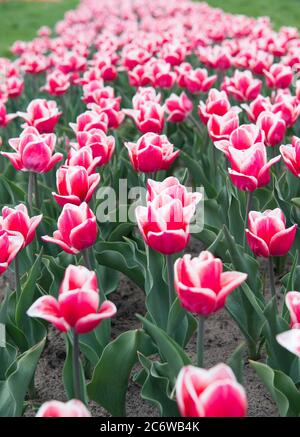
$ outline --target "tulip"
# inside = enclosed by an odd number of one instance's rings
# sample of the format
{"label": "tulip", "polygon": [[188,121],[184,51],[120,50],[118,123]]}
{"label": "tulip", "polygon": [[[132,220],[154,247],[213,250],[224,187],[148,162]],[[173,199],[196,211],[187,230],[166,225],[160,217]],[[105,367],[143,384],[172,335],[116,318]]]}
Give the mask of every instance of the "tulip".
{"label": "tulip", "polygon": [[73,372],[73,388],[77,399],[83,400],[82,388],[80,372],[79,335],[88,333],[95,329],[102,321],[115,315],[116,311],[115,305],[111,302],[106,300],[100,305],[99,293],[96,273],[82,266],[76,266],[70,265],[66,270],[65,275],[60,288],[58,299],[49,295],[44,295],[37,299],[27,311],[28,316],[41,318],[51,323],[62,332],[66,332],[72,329],[73,337],[73,360],[72,364]]}
{"label": "tulip", "polygon": [[292,144],[282,145],[280,147],[280,152],[284,162],[288,168],[295,176],[299,178],[300,176],[300,138],[293,136],[292,139]]}
{"label": "tulip", "polygon": [[145,134],[135,143],[126,142],[125,145],[128,150],[131,163],[134,169],[139,172],[149,173],[169,169],[174,161],[180,153],[180,151],[174,151],[174,146],[170,143],[165,135],[159,135],[150,132]]}
{"label": "tulip", "polygon": [[179,373],[176,383],[176,396],[178,406],[181,416],[186,417],[245,417],[247,410],[247,400],[244,388],[238,383],[230,367],[225,364],[221,363],[208,370],[191,366],[191,365],[183,367]]}
{"label": "tulip", "polygon": [[245,281],[247,277],[247,274],[233,271],[223,272],[223,264],[221,260],[214,257],[209,251],[202,251],[198,257],[191,258],[191,255],[187,254],[176,260],[174,268],[175,272],[175,288],[182,306],[190,312],[200,315],[207,316],[221,309],[225,305],[225,301],[228,295]]}
{"label": "tulip", "polygon": [[88,107],[98,114],[106,114],[108,122],[108,128],[112,128],[114,129],[118,128],[124,119],[125,115],[120,109],[120,103],[121,97],[115,98],[107,98],[101,99],[94,104],[89,104]]}
{"label": "tulip", "polygon": [[228,78],[226,77],[221,87],[221,89],[225,91],[239,101],[244,101],[253,100],[257,97],[261,90],[262,86],[262,81],[258,79],[254,79],[251,72],[247,70],[242,72],[238,70],[236,70],[232,78]]}
{"label": "tulip", "polygon": [[220,91],[214,88],[209,91],[208,96],[206,102],[200,101],[198,109],[198,113],[201,120],[206,125],[210,117],[214,114],[219,116],[223,116],[230,110],[231,106],[225,91]]}
{"label": "tulip", "polygon": [[223,47],[217,46],[209,47],[204,47],[199,49],[199,60],[209,67],[217,70],[222,71],[229,69],[232,65],[232,60],[229,51],[224,49]]}
{"label": "tulip", "polygon": [[187,73],[185,77],[185,85],[189,92],[194,93],[192,94],[203,92],[207,92],[215,82],[217,80],[217,76],[216,75],[208,76],[207,70],[198,68],[199,69],[192,70]]}
{"label": "tulip", "polygon": [[23,237],[23,248],[30,244],[33,240],[35,236],[36,229],[42,219],[42,214],[31,218],[29,217],[27,208],[24,204],[20,204],[14,208],[10,208],[6,206],[2,208],[2,217],[0,217],[0,228],[9,231],[20,233]]}
{"label": "tulip", "polygon": [[264,142],[264,132],[259,129],[256,125],[252,124],[247,125],[242,125],[233,131],[230,135],[229,140],[221,140],[214,143],[216,147],[224,153],[229,158],[229,147],[239,150],[244,150],[248,149],[254,145],[258,143]]}
{"label": "tulip", "polygon": [[91,417],[91,416],[85,405],[80,401],[76,399],[73,399],[65,403],[58,401],[53,400],[45,403],[40,407],[35,417]]}
{"label": "tulip", "polygon": [[212,141],[227,140],[229,139],[230,135],[234,130],[238,128],[239,124],[238,114],[232,109],[226,113],[222,116],[214,114],[209,118],[207,125],[208,133]]}
{"label": "tulip", "polygon": [[285,121],[287,127],[291,127],[295,124],[299,117],[300,113],[300,104],[297,98],[288,94],[283,91],[280,92],[278,91],[273,103],[272,112],[275,113],[279,113],[280,117]]}
{"label": "tulip", "polygon": [[46,71],[49,66],[49,63],[47,57],[43,56],[43,55],[31,53],[27,53],[25,52],[20,59],[20,65],[21,65],[24,72],[28,74],[33,74],[35,75],[40,74]]}
{"label": "tulip", "polygon": [[194,192],[189,192],[185,186],[181,184],[176,177],[171,176],[160,182],[150,179],[147,180],[147,191],[146,200],[151,203],[156,197],[162,195],[162,194],[167,195],[173,199],[180,199],[183,206],[185,208],[191,205],[196,205],[200,201],[202,197],[200,193]]}
{"label": "tulip", "polygon": [[186,205],[181,195],[176,196],[163,191],[154,197],[152,201],[148,201],[146,207],[142,206],[138,206],[135,211],[138,226],[145,241],[151,248],[163,254],[168,255],[180,252],[186,247],[190,239],[189,228],[189,224],[195,212],[197,202],[200,200],[200,196],[192,203]]}
{"label": "tulip", "polygon": [[300,358],[300,330],[298,329],[291,329],[291,330],[283,332],[277,335],[276,338],[279,344],[286,349]]}
{"label": "tulip", "polygon": [[47,236],[43,236],[42,239],[47,242],[56,244],[66,252],[71,254],[75,254],[88,248],[96,242],[97,236],[97,228],[96,217],[85,202],[78,206],[68,203],[64,205],[63,209],[58,219],[58,230],[54,232],[53,237]]}
{"label": "tulip", "polygon": [[47,133],[52,133],[62,113],[58,109],[57,105],[55,101],[48,101],[44,99],[36,99],[31,101],[27,108],[27,112],[19,112],[17,113],[20,117],[24,119],[26,123],[23,127],[30,126],[35,127],[40,134]]}
{"label": "tulip", "polygon": [[279,88],[283,89],[287,88],[291,85],[293,78],[293,73],[291,67],[280,64],[273,64],[270,68],[269,70],[264,70],[264,74],[266,78],[266,82],[268,87],[273,88]]}
{"label": "tulip", "polygon": [[272,109],[272,105],[269,97],[265,97],[261,95],[258,95],[249,105],[245,104],[240,105],[242,106],[242,107],[246,112],[250,122],[255,123],[256,123],[257,120],[260,114],[265,111],[271,111]]}
{"label": "tulip", "polygon": [[0,101],[0,128],[5,128],[13,119],[17,117],[17,114],[7,114],[7,112],[6,107],[4,103]]}
{"label": "tulip", "polygon": [[157,134],[161,134],[163,130],[164,126],[164,108],[157,103],[148,101],[141,106],[140,110],[130,109],[124,110],[124,113],[132,118],[135,122],[139,130],[143,133],[152,132]]}
{"label": "tulip", "polygon": [[103,166],[109,162],[114,152],[115,148],[115,140],[113,136],[108,136],[100,129],[89,129],[91,130],[81,132],[77,132],[76,139],[77,137],[77,144],[73,144],[74,148],[78,150],[85,148],[89,148],[91,151],[94,159],[99,159],[98,166]]}
{"label": "tulip", "polygon": [[239,190],[248,191],[255,191],[256,189],[266,185],[270,182],[270,167],[280,160],[280,155],[273,158],[269,161],[267,161],[267,155],[265,146],[261,143],[257,143],[246,150],[239,150],[229,146],[228,151],[228,159],[230,160],[232,168],[228,170],[231,179],[233,183]]}
{"label": "tulip", "polygon": [[248,229],[245,230],[248,243],[251,249],[256,256],[268,257],[275,256],[283,256],[288,253],[294,241],[297,229],[297,225],[295,224],[288,228],[286,228],[286,221],[283,212],[278,208],[271,210],[267,210],[262,213],[257,211],[250,211],[248,218]]}
{"label": "tulip", "polygon": [[59,96],[65,94],[68,90],[70,86],[70,80],[68,75],[66,75],[59,70],[56,70],[52,72],[47,76],[47,81],[45,85],[41,90],[51,95],[55,96]]}
{"label": "tulip", "polygon": [[286,294],[285,302],[288,309],[290,313],[290,327],[293,329],[300,329],[300,293],[296,291],[291,291]]}
{"label": "tulip", "polygon": [[138,110],[142,107],[144,103],[149,101],[152,102],[160,104],[161,102],[161,94],[156,92],[155,88],[151,87],[139,87],[136,93],[133,97],[132,99],[132,103],[133,109]]}
{"label": "tulip", "polygon": [[60,153],[54,153],[53,155],[56,140],[56,136],[53,134],[40,134],[36,128],[27,126],[21,134],[19,138],[13,138],[9,140],[9,145],[16,151],[12,153],[2,152],[0,153],[9,159],[16,170],[27,171],[38,173],[44,173],[50,171],[58,161],[60,161],[64,156]]}
{"label": "tulip", "polygon": [[7,92],[9,98],[16,98],[20,96],[23,92],[24,88],[24,81],[22,78],[15,76],[7,78],[5,85]]}
{"label": "tulip", "polygon": [[41,318],[51,323],[58,329],[63,332],[68,332],[71,328],[75,330],[77,334],[84,334],[89,332],[96,328],[104,319],[111,318],[116,312],[116,306],[111,302],[106,300],[99,307],[99,293],[96,274],[85,267],[70,265],[66,270],[64,278],[59,291],[59,295],[57,299],[49,295],[44,295],[36,300],[28,310],[27,313],[30,317],[36,317]]}
{"label": "tulip", "polygon": [[10,231],[3,229],[0,232],[0,274],[6,271],[11,262],[14,260],[18,253],[22,248],[24,244],[24,239],[21,233],[17,232]]}
{"label": "tulip", "polygon": [[175,67],[175,70],[177,74],[177,81],[178,85],[182,88],[186,88],[186,78],[187,76],[193,69],[192,65],[186,62],[184,62],[180,65]]}
{"label": "tulip", "polygon": [[169,115],[167,121],[175,123],[179,123],[185,120],[192,111],[193,109],[193,104],[191,100],[187,96],[184,92],[179,96],[175,95],[177,94],[172,93],[169,98],[165,101],[165,105],[166,111]]}
{"label": "tulip", "polygon": [[85,132],[89,131],[93,129],[97,129],[101,130],[105,133],[107,133],[108,127],[108,116],[104,113],[99,114],[99,113],[92,111],[86,111],[78,116],[75,123],[70,123],[70,126],[77,135],[79,131],[80,132]]}
{"label": "tulip", "polygon": [[100,181],[100,175],[95,173],[90,175],[84,167],[76,166],[68,167],[70,166],[63,166],[58,169],[56,176],[57,182],[57,189],[58,193],[52,193],[54,198],[61,207],[68,203],[79,205],[83,202],[89,202]]}
{"label": "tulip", "polygon": [[171,70],[171,65],[164,61],[153,58],[147,65],[148,68],[152,77],[152,82],[154,86],[166,89],[172,88],[176,80],[176,73]]}
{"label": "tulip", "polygon": [[101,157],[93,157],[93,153],[91,148],[89,147],[84,147],[77,150],[74,148],[70,148],[68,155],[68,159],[67,159],[65,164],[68,166],[79,166],[84,167],[87,171],[89,175],[95,172],[96,167],[100,165],[101,159]]}
{"label": "tulip", "polygon": [[286,125],[285,121],[281,118],[280,114],[274,114],[269,111],[263,111],[259,116],[257,120],[257,125],[260,129],[264,131],[265,135],[265,144],[270,147],[273,147],[278,144],[281,143],[285,135],[286,129]]}

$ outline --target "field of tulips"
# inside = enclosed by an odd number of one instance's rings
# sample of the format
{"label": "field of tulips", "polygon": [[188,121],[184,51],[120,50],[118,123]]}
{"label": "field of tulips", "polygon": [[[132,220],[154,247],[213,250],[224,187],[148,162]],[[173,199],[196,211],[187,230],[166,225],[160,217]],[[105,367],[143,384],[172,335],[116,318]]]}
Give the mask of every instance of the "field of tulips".
{"label": "field of tulips", "polygon": [[300,262],[298,258],[300,209],[300,35],[295,27],[282,27],[276,32],[268,19],[233,15],[192,0],[81,0],[76,10],[69,10],[53,30],[43,25],[33,41],[16,41],[11,48],[13,59],[0,58],[0,132],[1,138],[0,191],[0,417],[29,416],[45,417],[136,416],[191,417],[300,416]]}

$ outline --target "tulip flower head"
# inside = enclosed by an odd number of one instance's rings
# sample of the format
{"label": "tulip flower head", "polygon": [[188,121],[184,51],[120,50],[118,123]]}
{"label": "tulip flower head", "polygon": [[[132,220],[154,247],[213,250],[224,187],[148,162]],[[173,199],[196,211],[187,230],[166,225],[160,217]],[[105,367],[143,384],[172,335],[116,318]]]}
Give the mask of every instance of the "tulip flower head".
{"label": "tulip flower head", "polygon": [[91,417],[91,415],[84,404],[80,401],[76,399],[72,399],[66,403],[54,400],[46,402],[40,407],[35,417],[45,417],[49,418],[50,417]]}
{"label": "tulip flower head", "polygon": [[71,203],[75,205],[79,205],[83,202],[89,202],[100,181],[100,175],[95,173],[89,175],[86,169],[80,166],[61,166],[57,172],[56,176],[58,193],[52,193],[54,198],[61,207],[68,203]]}
{"label": "tulip flower head", "polygon": [[13,138],[9,140],[9,145],[16,151],[12,153],[8,152],[1,152],[1,154],[9,159],[16,170],[23,171],[28,171],[38,173],[45,173],[51,170],[64,156],[60,153],[53,153],[55,148],[56,138],[55,134],[40,134],[36,128],[27,126],[21,134],[19,138]]}
{"label": "tulip flower head", "polygon": [[280,152],[284,162],[288,168],[295,176],[299,178],[300,176],[300,138],[293,136],[292,140],[292,144],[282,145],[280,147]]}
{"label": "tulip flower head", "polygon": [[22,235],[24,240],[22,248],[23,248],[30,244],[33,240],[35,236],[36,229],[41,221],[43,216],[42,215],[35,216],[31,218],[29,217],[27,208],[24,204],[20,204],[14,208],[10,208],[6,206],[2,208],[2,217],[0,217],[0,228],[9,231],[17,232]]}
{"label": "tulip flower head", "polygon": [[286,228],[286,221],[283,212],[278,208],[271,210],[267,210],[262,213],[257,211],[250,211],[248,218],[248,229],[245,230],[248,243],[251,249],[256,256],[266,257],[267,258],[271,256],[284,256],[289,252],[294,241],[297,229],[297,225],[295,224],[288,228]]}
{"label": "tulip flower head", "polygon": [[27,112],[17,112],[18,115],[25,120],[25,125],[22,127],[31,126],[37,129],[40,134],[48,133],[52,133],[62,113],[59,110],[55,101],[48,101],[44,99],[36,99],[31,101],[27,108]]}
{"label": "tulip flower head", "polygon": [[12,262],[18,253],[24,246],[24,239],[22,234],[18,232],[10,231],[3,229],[0,232],[0,274],[6,271],[11,262]]}
{"label": "tulip flower head", "polygon": [[209,251],[202,251],[198,257],[191,258],[191,255],[187,254],[177,259],[174,266],[175,276],[175,288],[182,306],[189,311],[196,314],[206,316],[219,310],[224,307],[226,299],[229,294],[246,280],[247,274],[234,271],[223,272],[223,264],[221,260],[214,257]]}
{"label": "tulip flower head", "polygon": [[85,202],[80,205],[74,205],[69,203],[65,204],[57,222],[58,230],[53,233],[53,237],[47,236],[43,236],[42,239],[47,242],[56,244],[67,253],[75,254],[91,246],[96,242],[98,229],[97,228],[96,217]]}
{"label": "tulip flower head", "polygon": [[60,288],[58,299],[54,298],[53,296],[45,295],[41,297],[28,309],[27,314],[31,317],[36,317],[41,318],[51,323],[58,329],[63,332],[67,332],[72,328],[79,334],[84,334],[89,332],[96,328],[104,319],[111,318],[116,312],[116,308],[114,304],[107,300],[100,305],[99,293],[96,273],[89,270],[82,266],[75,266],[71,265],[65,270],[65,275]]}
{"label": "tulip flower head", "polygon": [[151,248],[166,255],[181,252],[187,245],[190,239],[189,226],[191,220],[195,212],[196,206],[201,198],[201,193],[182,193],[182,187],[179,183],[175,184],[172,177],[158,184],[153,181],[147,180],[150,187],[147,197],[148,199],[146,207],[142,206],[138,206],[135,211],[138,226],[145,241]]}
{"label": "tulip flower head", "polygon": [[150,132],[145,134],[135,143],[126,142],[125,145],[128,150],[131,163],[134,169],[139,172],[144,172],[146,173],[169,169],[172,164],[181,152],[179,150],[174,152],[174,146],[170,143],[165,135],[158,135]]}
{"label": "tulip flower head", "polygon": [[245,390],[237,381],[230,367],[225,364],[221,363],[207,370],[189,365],[182,368],[177,378],[176,385],[176,394],[177,402],[181,416],[186,417],[245,417],[247,410],[247,400]]}

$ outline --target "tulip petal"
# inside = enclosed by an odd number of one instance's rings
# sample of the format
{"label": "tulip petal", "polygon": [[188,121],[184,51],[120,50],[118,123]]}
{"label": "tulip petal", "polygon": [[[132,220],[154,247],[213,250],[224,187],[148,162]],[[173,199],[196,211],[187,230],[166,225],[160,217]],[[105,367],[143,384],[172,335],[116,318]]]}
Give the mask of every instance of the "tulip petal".
{"label": "tulip petal", "polygon": [[269,257],[269,249],[265,241],[260,238],[247,229],[245,230],[247,239],[249,246],[255,255],[265,257]]}
{"label": "tulip petal", "polygon": [[69,330],[69,326],[62,316],[60,310],[58,301],[52,296],[43,296],[38,299],[34,303],[27,311],[27,315],[31,317],[36,317],[41,318],[51,323],[62,332],[66,332]]}
{"label": "tulip petal", "polygon": [[294,225],[277,233],[271,240],[269,248],[270,248],[270,254],[273,256],[282,256],[286,254],[290,249],[293,244],[295,237],[295,235],[297,230],[297,226],[295,223]]}
{"label": "tulip petal", "polygon": [[89,332],[99,325],[102,320],[113,317],[117,311],[116,307],[112,302],[108,301],[104,301],[100,308],[98,313],[90,314],[78,320],[75,327],[77,333],[82,334]]}
{"label": "tulip petal", "polygon": [[292,353],[300,357],[300,329],[292,329],[279,334],[275,337],[280,345]]}

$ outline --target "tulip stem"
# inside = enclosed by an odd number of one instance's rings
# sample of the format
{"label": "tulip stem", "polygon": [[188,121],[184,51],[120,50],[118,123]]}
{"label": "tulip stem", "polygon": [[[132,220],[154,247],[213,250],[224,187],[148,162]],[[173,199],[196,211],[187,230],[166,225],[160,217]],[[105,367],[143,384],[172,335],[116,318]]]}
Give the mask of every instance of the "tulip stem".
{"label": "tulip stem", "polygon": [[89,270],[92,270],[92,267],[89,254],[88,248],[83,250],[82,249],[82,253],[85,265]]}
{"label": "tulip stem", "polygon": [[33,186],[34,192],[35,201],[35,205],[39,210],[40,206],[39,197],[38,188],[37,173],[33,173],[33,182],[34,188]]}
{"label": "tulip stem", "polygon": [[84,400],[82,394],[81,385],[80,370],[80,366],[79,345],[79,336],[77,332],[73,328],[73,382],[73,387],[75,398],[84,402]]}
{"label": "tulip stem", "polygon": [[246,235],[245,230],[247,227],[248,220],[248,216],[252,206],[253,192],[251,191],[247,191],[246,196],[247,197],[246,202],[246,208],[244,222],[244,238],[243,245],[246,250]]}
{"label": "tulip stem", "polygon": [[173,303],[175,294],[174,291],[174,266],[173,259],[172,255],[166,255],[167,270],[168,276],[168,280],[169,300],[169,308],[170,310]]}
{"label": "tulip stem", "polygon": [[197,336],[197,366],[199,367],[203,367],[204,349],[204,316],[199,315],[198,319]]}
{"label": "tulip stem", "polygon": [[276,295],[275,280],[274,269],[273,262],[273,258],[270,256],[268,259],[269,276],[270,282],[270,288],[272,296],[273,297],[277,296]]}
{"label": "tulip stem", "polygon": [[34,178],[35,177],[33,172],[29,172],[28,187],[28,203],[30,212],[32,213],[33,204],[33,200],[34,186],[35,185]]}
{"label": "tulip stem", "polygon": [[21,288],[20,277],[19,264],[19,260],[18,253],[15,257],[14,261],[15,271],[15,278],[16,292],[17,302],[20,297],[21,295]]}

